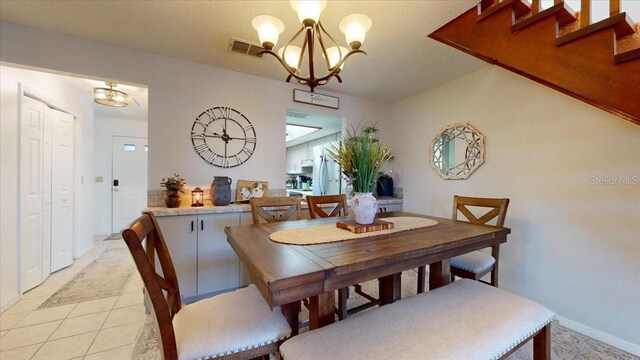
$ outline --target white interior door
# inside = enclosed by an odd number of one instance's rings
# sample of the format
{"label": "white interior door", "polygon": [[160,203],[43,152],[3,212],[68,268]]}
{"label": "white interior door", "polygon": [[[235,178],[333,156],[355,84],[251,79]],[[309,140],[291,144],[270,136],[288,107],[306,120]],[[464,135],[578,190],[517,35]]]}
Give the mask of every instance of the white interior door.
{"label": "white interior door", "polygon": [[113,136],[112,147],[113,162],[112,167],[112,232],[117,233],[127,226],[140,215],[142,210],[146,208],[147,200],[147,139],[143,138],[117,136]]}
{"label": "white interior door", "polygon": [[73,264],[73,245],[74,241],[73,222],[73,141],[74,116],[57,110],[50,110],[52,123],[52,135],[51,145],[53,162],[51,184],[52,223],[51,230],[51,273]]}
{"label": "white interior door", "polygon": [[51,272],[51,232],[52,210],[51,201],[52,197],[51,193],[52,171],[52,153],[51,149],[52,131],[52,109],[44,104],[44,116],[43,159],[43,169],[42,173],[43,179],[43,203],[42,232],[42,275],[41,282],[44,282]]}
{"label": "white interior door", "polygon": [[44,166],[44,104],[28,97],[22,96],[21,103],[20,169],[21,208],[20,213],[20,245],[21,291],[24,292],[40,284],[42,280],[43,220],[44,200],[44,178],[43,174]]}

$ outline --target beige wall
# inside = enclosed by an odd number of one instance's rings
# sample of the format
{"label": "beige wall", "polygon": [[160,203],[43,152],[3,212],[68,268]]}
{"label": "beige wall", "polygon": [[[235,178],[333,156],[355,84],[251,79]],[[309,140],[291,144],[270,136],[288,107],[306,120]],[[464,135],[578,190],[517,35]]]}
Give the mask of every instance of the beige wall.
{"label": "beige wall", "polygon": [[[453,194],[488,197],[509,197],[511,201],[505,225],[513,229],[508,242],[502,247],[500,273],[501,287],[545,304],[564,318],[567,325],[640,354],[640,283],[638,277],[640,267],[640,127],[627,122],[498,67],[489,67],[394,104],[390,118],[393,122],[391,141],[396,157],[391,165],[399,174],[399,186],[404,188],[404,210],[450,217]],[[467,180],[442,180],[428,164],[428,146],[440,127],[457,122],[469,122],[486,136],[486,163]],[[595,185],[593,177],[611,177],[628,176],[633,184]]]}

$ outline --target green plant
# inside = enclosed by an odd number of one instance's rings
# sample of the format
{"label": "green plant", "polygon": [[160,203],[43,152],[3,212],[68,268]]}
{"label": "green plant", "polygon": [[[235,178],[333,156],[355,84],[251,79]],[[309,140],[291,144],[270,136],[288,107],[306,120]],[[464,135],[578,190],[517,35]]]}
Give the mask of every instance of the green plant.
{"label": "green plant", "polygon": [[378,130],[373,126],[369,126],[362,129],[358,127],[352,127],[341,142],[328,150],[330,156],[341,166],[343,174],[347,177],[348,183],[352,185],[354,192],[372,192],[376,181],[379,176],[381,171],[386,165],[392,157],[392,152],[388,145],[380,139],[373,137]]}
{"label": "green plant", "polygon": [[176,172],[174,175],[170,177],[162,178],[160,185],[165,188],[166,193],[170,195],[175,195],[179,192],[184,193],[183,188],[185,184],[185,179],[181,177]]}

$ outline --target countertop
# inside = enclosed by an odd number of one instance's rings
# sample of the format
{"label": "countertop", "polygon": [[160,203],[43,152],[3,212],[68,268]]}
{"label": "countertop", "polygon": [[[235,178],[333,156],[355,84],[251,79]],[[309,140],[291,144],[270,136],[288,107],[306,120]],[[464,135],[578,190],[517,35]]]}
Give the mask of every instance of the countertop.
{"label": "countertop", "polygon": [[[187,215],[207,214],[226,213],[234,213],[249,212],[251,211],[249,203],[233,203],[226,206],[220,206],[206,205],[202,207],[198,207],[182,206],[178,208],[154,207],[146,207],[143,211],[152,213],[157,217]],[[379,205],[399,204],[403,202],[402,198],[386,197],[381,197],[377,199]],[[302,209],[308,209],[307,203],[303,200],[302,205]],[[350,200],[346,201],[349,203]]]}

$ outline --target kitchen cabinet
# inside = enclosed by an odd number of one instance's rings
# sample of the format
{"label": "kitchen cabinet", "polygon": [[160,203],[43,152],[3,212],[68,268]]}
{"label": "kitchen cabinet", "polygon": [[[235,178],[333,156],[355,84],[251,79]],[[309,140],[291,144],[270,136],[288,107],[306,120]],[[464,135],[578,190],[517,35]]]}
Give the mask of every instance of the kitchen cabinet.
{"label": "kitchen cabinet", "polygon": [[182,297],[188,297],[222,291],[239,286],[239,261],[235,253],[226,240],[224,232],[224,226],[239,225],[239,214],[234,212],[229,214],[211,214],[184,216],[166,216],[157,218],[159,225],[172,258],[177,275]]}

